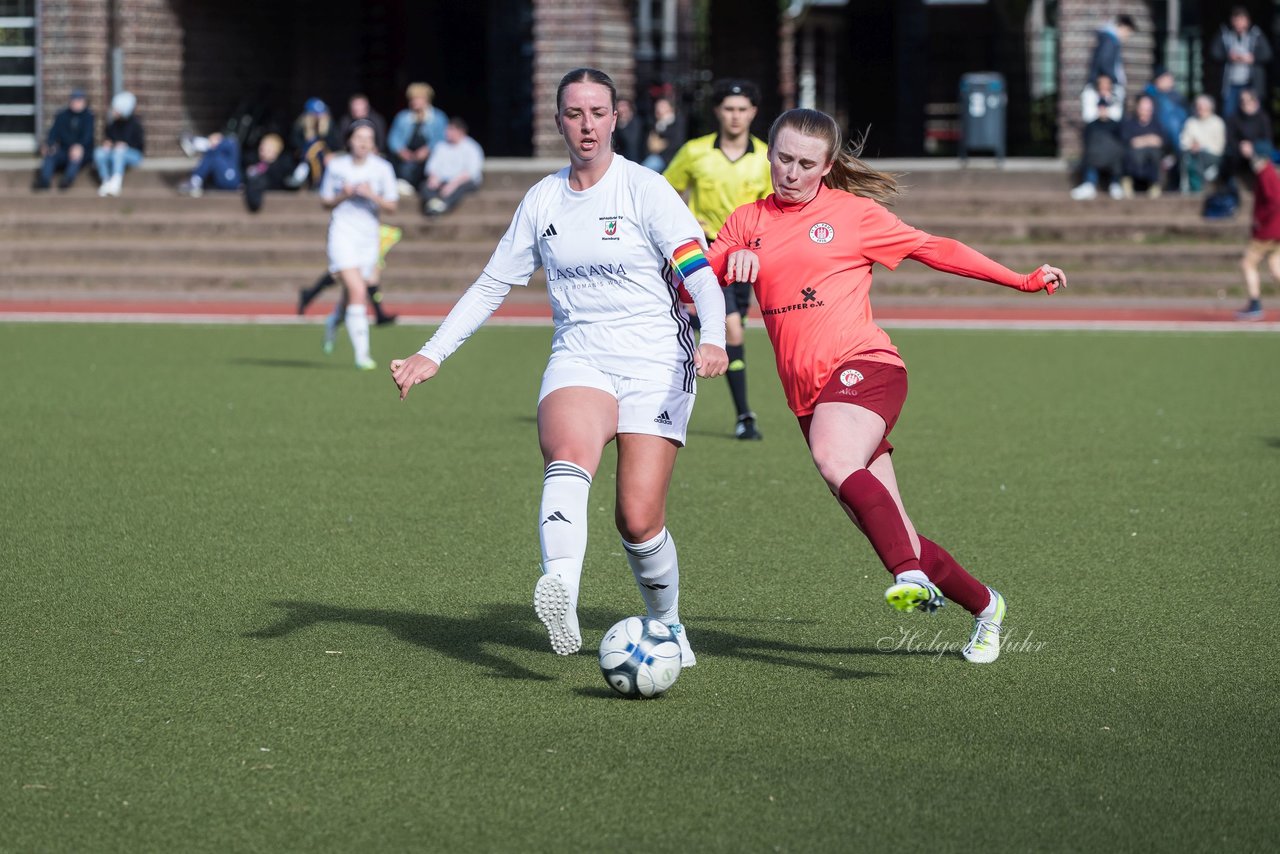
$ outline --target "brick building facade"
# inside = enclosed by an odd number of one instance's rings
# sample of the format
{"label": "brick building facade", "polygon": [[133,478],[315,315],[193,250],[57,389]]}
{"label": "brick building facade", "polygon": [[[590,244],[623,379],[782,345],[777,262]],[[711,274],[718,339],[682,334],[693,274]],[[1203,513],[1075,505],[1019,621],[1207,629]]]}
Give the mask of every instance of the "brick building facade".
{"label": "brick building facade", "polygon": [[[152,154],[173,154],[180,131],[209,132],[245,110],[277,129],[287,128],[307,97],[323,97],[339,115],[349,94],[363,90],[388,118],[403,105],[403,88],[414,79],[432,82],[444,111],[465,117],[488,152],[500,155],[558,155],[562,150],[552,122],[557,80],[570,67],[593,64],[612,73],[623,95],[644,95],[657,80],[673,82],[696,131],[706,126],[704,97],[711,78],[728,75],[754,77],[763,88],[762,124],[780,109],[805,101],[832,112],[855,130],[871,127],[869,155],[925,154],[933,113],[954,105],[957,80],[964,71],[998,70],[1009,80],[1010,153],[1077,155],[1079,144],[1079,96],[1097,27],[1121,12],[1137,19],[1139,31],[1123,50],[1131,81],[1146,82],[1174,34],[1161,29],[1172,7],[1206,34],[1225,18],[1229,0],[1006,0],[940,5],[931,0],[817,0],[780,4],[775,0],[365,0],[311,0],[306,4],[284,0],[27,0],[37,23],[33,125],[42,133],[73,87],[85,88],[95,111],[104,118],[115,82],[137,94]],[[676,29],[674,47],[660,58],[642,34],[657,22]],[[1273,34],[1274,1],[1247,0],[1256,20]]]}

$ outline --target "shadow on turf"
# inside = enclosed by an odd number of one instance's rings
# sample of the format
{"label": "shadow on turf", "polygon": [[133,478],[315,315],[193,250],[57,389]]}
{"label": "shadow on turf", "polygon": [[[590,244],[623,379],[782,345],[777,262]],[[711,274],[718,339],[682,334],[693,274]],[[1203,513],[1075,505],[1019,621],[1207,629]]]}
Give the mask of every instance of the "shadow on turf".
{"label": "shadow on turf", "polygon": [[[503,646],[526,651],[543,651],[547,648],[546,634],[525,605],[492,604],[470,617],[445,616],[381,609],[365,609],[287,600],[269,603],[287,613],[270,626],[244,634],[251,639],[278,639],[322,623],[344,623],[382,628],[401,640],[436,651],[451,658],[485,668],[495,677],[547,681],[554,677],[534,672],[490,650]],[[842,680],[889,676],[885,673],[859,670],[828,661],[812,660],[813,656],[918,654],[905,652],[857,648],[835,648],[795,644],[706,627],[713,619],[700,621],[694,637],[698,653],[812,670]],[[579,616],[586,631],[601,634],[617,619],[618,614],[600,609],[584,609]],[[612,697],[612,691],[600,691],[602,697]]]}
{"label": "shadow on turf", "polygon": [[317,624],[334,622],[378,627],[409,643],[432,649],[451,658],[486,668],[495,677],[549,682],[553,678],[530,670],[488,650],[494,646],[505,646],[521,649],[541,649],[546,647],[545,634],[539,624],[530,621],[531,609],[512,605],[490,605],[474,617],[443,616],[381,609],[364,609],[295,601],[275,601],[270,604],[287,612],[280,620],[265,628],[246,633],[246,637],[262,639],[281,638]]}
{"label": "shadow on turf", "polygon": [[312,360],[256,358],[240,357],[227,360],[231,364],[258,367],[285,368],[327,369],[332,367],[332,363],[325,363]]}

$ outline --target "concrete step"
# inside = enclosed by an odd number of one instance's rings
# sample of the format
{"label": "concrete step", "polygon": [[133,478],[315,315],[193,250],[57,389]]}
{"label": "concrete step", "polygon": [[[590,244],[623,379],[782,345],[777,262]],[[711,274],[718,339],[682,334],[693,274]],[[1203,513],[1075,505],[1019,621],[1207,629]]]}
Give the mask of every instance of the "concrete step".
{"label": "concrete step", "polygon": [[[325,231],[316,228],[304,238],[247,237],[235,240],[211,239],[205,235],[105,238],[97,235],[72,240],[42,236],[16,241],[0,241],[0,263],[8,267],[33,266],[53,262],[60,266],[85,265],[96,271],[116,266],[156,265],[163,267],[312,266],[326,263]],[[1014,269],[1027,270],[1049,261],[1072,272],[1139,270],[1215,271],[1236,268],[1244,241],[1218,241],[1210,243],[975,243],[973,247]],[[442,267],[482,267],[494,251],[494,240],[438,240],[430,233],[413,233],[393,250],[390,263],[395,270],[415,273]],[[903,267],[910,270],[916,262],[907,261]]]}
{"label": "concrete step", "polygon": [[[164,294],[214,290],[279,293],[293,300],[298,288],[309,284],[325,271],[323,258],[309,264],[203,267],[176,265],[121,266],[93,269],[55,264],[7,266],[0,295],[26,298],[65,289],[102,292],[137,291]],[[1191,296],[1208,295],[1241,287],[1238,270],[1206,272],[1128,270],[1124,271],[1091,271],[1070,275],[1070,294]],[[873,293],[888,295],[990,295],[997,286],[921,268],[877,271]],[[384,281],[396,291],[410,293],[459,293],[476,278],[482,267],[461,265],[423,269],[388,268]],[[545,281],[539,273],[532,283],[541,287]]]}

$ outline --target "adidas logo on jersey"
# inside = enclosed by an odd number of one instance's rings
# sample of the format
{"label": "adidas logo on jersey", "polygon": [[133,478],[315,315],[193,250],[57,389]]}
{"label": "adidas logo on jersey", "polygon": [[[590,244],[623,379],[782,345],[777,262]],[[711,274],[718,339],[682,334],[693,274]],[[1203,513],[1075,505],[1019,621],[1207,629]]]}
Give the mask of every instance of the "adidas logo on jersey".
{"label": "adidas logo on jersey", "polygon": [[542,233],[541,237],[545,239],[558,235],[558,233],[554,225],[555,224],[549,224],[548,228]]}
{"label": "adidas logo on jersey", "polygon": [[653,422],[670,426],[673,425],[668,412],[668,411],[665,410],[655,418]]}

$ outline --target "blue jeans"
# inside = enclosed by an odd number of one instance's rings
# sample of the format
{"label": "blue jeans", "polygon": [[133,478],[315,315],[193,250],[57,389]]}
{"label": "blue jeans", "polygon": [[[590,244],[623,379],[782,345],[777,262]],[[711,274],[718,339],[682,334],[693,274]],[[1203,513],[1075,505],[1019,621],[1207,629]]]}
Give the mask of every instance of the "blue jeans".
{"label": "blue jeans", "polygon": [[1222,94],[1222,115],[1225,120],[1229,118],[1239,109],[1239,97],[1240,93],[1246,90],[1252,89],[1251,84],[1232,84],[1224,82]]}
{"label": "blue jeans", "polygon": [[47,155],[43,160],[40,174],[44,184],[51,184],[54,173],[62,169],[64,175],[63,180],[68,186],[73,182],[83,164],[83,160],[72,160],[66,149],[59,148]]}
{"label": "blue jeans", "polygon": [[94,150],[95,167],[101,179],[105,181],[117,175],[123,175],[126,169],[135,167],[143,161],[143,153],[135,149],[123,147],[100,147]]}

